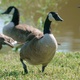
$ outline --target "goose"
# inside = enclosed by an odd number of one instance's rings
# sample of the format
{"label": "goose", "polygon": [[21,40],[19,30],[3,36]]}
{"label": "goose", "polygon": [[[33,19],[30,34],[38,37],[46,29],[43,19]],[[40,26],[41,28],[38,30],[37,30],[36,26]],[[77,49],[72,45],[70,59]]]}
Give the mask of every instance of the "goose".
{"label": "goose", "polygon": [[36,37],[36,36],[31,40],[27,42],[21,47],[20,54],[20,62],[21,62],[25,73],[28,73],[27,67],[25,63],[24,64],[24,60],[33,65],[38,65],[42,64],[42,72],[44,72],[45,68],[52,59],[54,55],[56,52],[58,45],[56,40],[54,36],[51,32],[50,26],[52,21],[56,20],[57,21],[63,21],[63,19],[57,14],[59,13],[53,12],[49,12],[45,21],[43,33],[45,35],[41,36]]}
{"label": "goose", "polygon": [[[13,16],[11,21],[9,22],[11,23],[9,23],[3,27],[3,34],[7,35],[7,36],[11,37],[15,40],[22,43],[27,42],[25,41],[30,40],[36,36],[43,36],[43,33],[38,29],[33,27],[26,24],[19,24],[19,11],[15,6],[12,6],[8,7],[6,11],[1,14],[12,14]],[[29,36],[29,39],[26,37]],[[37,33],[37,34],[36,35],[36,33]]]}
{"label": "goose", "polygon": [[17,43],[18,42],[12,39],[12,38],[7,36],[3,34],[0,34],[0,49],[2,49],[2,45],[7,45],[11,47],[12,48],[15,46],[13,45]]}

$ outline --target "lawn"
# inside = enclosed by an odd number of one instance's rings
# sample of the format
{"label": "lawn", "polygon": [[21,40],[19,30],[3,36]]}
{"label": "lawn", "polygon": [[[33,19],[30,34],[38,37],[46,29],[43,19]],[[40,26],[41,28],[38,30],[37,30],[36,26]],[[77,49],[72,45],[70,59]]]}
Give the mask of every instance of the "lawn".
{"label": "lawn", "polygon": [[44,73],[41,72],[41,65],[34,66],[29,64],[26,62],[26,63],[28,67],[29,72],[28,74],[24,74],[23,70],[22,65],[19,60],[19,53],[11,51],[6,52],[8,53],[0,52],[0,80],[80,80],[80,52],[65,52],[67,53],[61,52],[57,52],[54,57],[52,61],[50,62],[46,68]]}

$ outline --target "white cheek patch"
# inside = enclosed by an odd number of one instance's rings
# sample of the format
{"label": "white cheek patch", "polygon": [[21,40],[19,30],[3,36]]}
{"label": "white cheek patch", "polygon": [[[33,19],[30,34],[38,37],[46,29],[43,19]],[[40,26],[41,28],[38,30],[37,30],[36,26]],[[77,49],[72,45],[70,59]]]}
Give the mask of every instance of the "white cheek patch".
{"label": "white cheek patch", "polygon": [[14,15],[13,14],[15,10],[14,8],[13,8],[10,13],[10,14]]}
{"label": "white cheek patch", "polygon": [[48,17],[50,21],[54,21],[55,20],[51,13],[49,13]]}

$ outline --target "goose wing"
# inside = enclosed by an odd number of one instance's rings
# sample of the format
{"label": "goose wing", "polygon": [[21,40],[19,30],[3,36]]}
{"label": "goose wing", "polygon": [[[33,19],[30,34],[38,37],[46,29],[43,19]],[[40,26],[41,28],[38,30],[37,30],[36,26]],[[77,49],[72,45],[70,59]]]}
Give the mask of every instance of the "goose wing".
{"label": "goose wing", "polygon": [[16,26],[16,29],[20,31],[22,33],[20,34],[25,34],[26,36],[26,41],[30,41],[31,40],[35,37],[38,38],[43,36],[43,32],[42,32],[38,29],[28,25],[24,24],[20,24]]}
{"label": "goose wing", "polygon": [[0,34],[0,44],[6,45],[5,44],[13,48],[14,46],[15,40],[12,39],[12,38],[2,34]]}

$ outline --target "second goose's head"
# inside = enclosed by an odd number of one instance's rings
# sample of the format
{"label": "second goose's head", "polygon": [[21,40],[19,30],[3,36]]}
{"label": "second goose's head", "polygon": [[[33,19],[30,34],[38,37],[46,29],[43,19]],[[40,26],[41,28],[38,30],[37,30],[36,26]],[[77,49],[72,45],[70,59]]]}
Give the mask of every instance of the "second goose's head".
{"label": "second goose's head", "polygon": [[1,14],[9,14],[13,15],[13,17],[11,21],[12,22],[16,25],[20,24],[19,23],[19,12],[17,8],[13,6],[9,6],[11,7],[8,7],[6,11]]}
{"label": "second goose's head", "polygon": [[63,19],[57,14],[59,13],[54,12],[50,12],[48,15],[48,17],[49,21],[53,21],[55,19],[57,21],[63,21]]}

